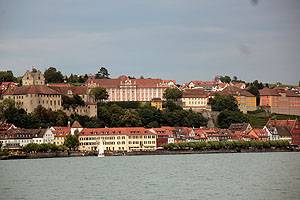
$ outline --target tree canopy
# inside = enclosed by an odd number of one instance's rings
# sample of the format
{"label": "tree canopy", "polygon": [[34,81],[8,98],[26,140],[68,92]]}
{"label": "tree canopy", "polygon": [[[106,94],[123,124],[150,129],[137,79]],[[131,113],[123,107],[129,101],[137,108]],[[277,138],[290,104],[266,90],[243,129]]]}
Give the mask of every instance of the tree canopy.
{"label": "tree canopy", "polygon": [[218,93],[216,93],[214,98],[211,98],[209,101],[210,105],[211,104],[213,112],[214,111],[222,111],[226,109],[229,110],[233,111],[238,110],[238,107],[236,99],[233,96],[229,95],[222,95]]}
{"label": "tree canopy", "polygon": [[105,88],[101,87],[97,87],[92,89],[92,93],[95,95],[95,99],[98,100],[102,101],[108,99],[108,95],[109,96]]}
{"label": "tree canopy", "polygon": [[182,97],[182,93],[179,89],[175,88],[168,88],[165,90],[164,97],[165,98],[168,100],[174,100],[174,101]]}
{"label": "tree canopy", "polygon": [[61,72],[56,70],[57,69],[53,67],[49,67],[49,68],[45,70],[44,75],[45,79],[47,83],[62,83],[63,81],[63,76]]}
{"label": "tree canopy", "polygon": [[109,71],[104,67],[101,67],[99,71],[96,73],[95,78],[98,79],[109,79],[109,75],[111,75],[107,72]]}
{"label": "tree canopy", "polygon": [[75,150],[79,145],[79,141],[77,136],[76,135],[72,135],[70,134],[66,136],[65,139],[64,144],[71,150]]}
{"label": "tree canopy", "polygon": [[249,122],[249,120],[242,112],[237,110],[234,111],[226,109],[222,111],[221,111],[219,115],[218,116],[218,124],[220,128],[227,128],[229,127],[231,123],[236,123]]}
{"label": "tree canopy", "polygon": [[3,82],[13,82],[17,81],[16,77],[14,77],[13,72],[9,70],[7,71],[0,71],[0,84]]}

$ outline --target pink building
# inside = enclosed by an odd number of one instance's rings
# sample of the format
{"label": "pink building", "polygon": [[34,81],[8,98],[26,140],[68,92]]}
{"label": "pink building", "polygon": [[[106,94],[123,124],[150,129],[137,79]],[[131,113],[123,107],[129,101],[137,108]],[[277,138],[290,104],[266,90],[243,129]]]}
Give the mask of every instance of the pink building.
{"label": "pink building", "polygon": [[97,87],[105,87],[109,95],[107,101],[150,101],[154,98],[160,98],[163,100],[165,100],[163,96],[165,89],[169,88],[170,86],[167,81],[160,79],[130,79],[126,76],[122,75],[116,79],[89,79],[84,83],[91,89]]}

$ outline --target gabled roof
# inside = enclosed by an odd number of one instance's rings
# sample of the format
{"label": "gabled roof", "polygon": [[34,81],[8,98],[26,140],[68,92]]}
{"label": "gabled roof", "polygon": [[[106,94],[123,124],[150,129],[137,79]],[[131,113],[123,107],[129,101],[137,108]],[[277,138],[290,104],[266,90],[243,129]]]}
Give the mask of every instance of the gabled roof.
{"label": "gabled roof", "polygon": [[299,123],[298,119],[294,119],[296,120],[269,120],[266,125],[267,126],[283,126],[287,127],[290,132],[293,128],[294,128],[296,124],[300,124]]}
{"label": "gabled roof", "polygon": [[280,96],[280,94],[275,90],[268,88],[264,88],[260,90],[259,91],[260,96]]}
{"label": "gabled roof", "polygon": [[28,86],[23,86],[14,88],[10,90],[9,89],[3,94],[6,95],[12,95],[10,94],[18,95],[35,94],[56,94],[56,95],[60,94],[60,93],[54,90],[49,87],[42,85],[32,85]]}
{"label": "gabled roof", "polygon": [[234,86],[240,88],[241,88],[246,85],[243,83],[235,83]]}
{"label": "gabled roof", "polygon": [[278,135],[280,135],[282,137],[290,137],[291,135],[291,134],[287,127],[285,126],[275,126],[276,130],[277,128]]}
{"label": "gabled roof", "polygon": [[52,89],[62,94],[67,95],[69,94],[69,91],[71,91],[72,95],[76,95],[74,94],[81,95],[87,95],[88,93],[88,87],[86,86],[78,86],[64,87],[50,86],[48,86]]}
{"label": "gabled roof", "polygon": [[251,125],[248,123],[232,123],[229,127],[228,129],[232,131],[245,131],[249,125],[250,125],[251,128]]}
{"label": "gabled roof", "polygon": [[227,87],[223,90],[218,93],[225,95],[230,95],[235,96],[237,95],[249,97],[255,97],[254,95],[248,92],[247,91],[237,87],[233,86],[229,86]]}
{"label": "gabled roof", "polygon": [[71,127],[74,128],[82,128],[82,127],[78,121],[74,121],[74,122]]}
{"label": "gabled roof", "polygon": [[182,98],[207,98],[208,96],[208,92],[207,92],[202,89],[185,89],[182,93]]}

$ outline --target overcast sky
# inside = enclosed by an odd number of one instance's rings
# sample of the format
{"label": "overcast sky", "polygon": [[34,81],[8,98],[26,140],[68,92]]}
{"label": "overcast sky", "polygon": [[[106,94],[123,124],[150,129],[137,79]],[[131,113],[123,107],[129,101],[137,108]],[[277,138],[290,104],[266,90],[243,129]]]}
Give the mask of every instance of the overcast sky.
{"label": "overcast sky", "polygon": [[23,75],[26,69],[30,69],[34,66],[42,71],[51,66],[55,67],[67,76],[71,73],[80,74],[90,73],[95,74],[103,65],[108,69],[112,78],[121,75],[139,76],[167,79],[175,79],[179,84],[193,80],[212,80],[212,76],[221,75],[236,76],[241,79],[248,81],[274,82],[278,81],[289,84],[297,84],[300,79],[300,0],[259,0],[256,5],[250,0],[139,0],[48,0],[29,0],[25,1],[7,0],[0,0],[0,70],[12,70],[15,76]]}

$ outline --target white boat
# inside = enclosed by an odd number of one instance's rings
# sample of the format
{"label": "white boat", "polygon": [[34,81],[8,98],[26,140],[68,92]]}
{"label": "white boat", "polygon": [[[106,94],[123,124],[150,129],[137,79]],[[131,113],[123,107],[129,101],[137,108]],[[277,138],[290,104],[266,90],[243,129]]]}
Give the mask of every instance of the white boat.
{"label": "white boat", "polygon": [[99,150],[98,157],[105,157],[104,152],[104,147],[102,139],[100,139],[99,146]]}

